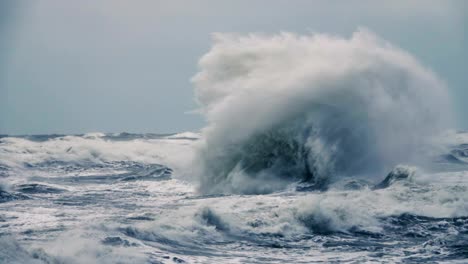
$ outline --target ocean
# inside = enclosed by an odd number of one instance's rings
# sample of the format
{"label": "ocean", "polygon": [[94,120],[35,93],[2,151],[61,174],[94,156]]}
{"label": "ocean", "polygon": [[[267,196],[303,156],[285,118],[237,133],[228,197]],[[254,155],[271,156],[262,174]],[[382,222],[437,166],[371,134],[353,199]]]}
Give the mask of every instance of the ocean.
{"label": "ocean", "polygon": [[170,135],[120,133],[112,134],[9,136],[0,137],[0,263],[302,263],[423,262],[428,263],[457,261],[462,264],[468,257],[468,133],[447,133],[438,153],[432,153],[432,171],[400,165],[390,173],[367,178],[346,177],[320,188],[304,188],[304,181],[295,181],[287,184],[281,189],[256,194],[228,193],[200,193],[200,182],[191,177],[196,150],[201,139],[199,133],[185,133]]}
{"label": "ocean", "polygon": [[[51,135],[1,136],[0,141],[0,263],[418,263],[468,263],[468,133],[454,130],[457,126],[449,89],[443,81],[409,54],[365,29],[360,29],[347,38],[326,34],[301,35],[285,32],[275,35],[218,33],[213,35],[213,46],[199,61],[197,74],[191,79],[198,108],[194,111],[204,117],[205,125],[200,131],[171,134],[94,133],[71,135]],[[161,131],[165,131],[164,124],[155,121]]]}

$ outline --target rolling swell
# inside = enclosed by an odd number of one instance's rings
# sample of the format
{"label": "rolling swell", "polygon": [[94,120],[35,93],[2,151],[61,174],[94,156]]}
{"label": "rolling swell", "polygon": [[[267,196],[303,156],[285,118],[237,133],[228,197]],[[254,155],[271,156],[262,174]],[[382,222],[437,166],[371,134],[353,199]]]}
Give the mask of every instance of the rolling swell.
{"label": "rolling swell", "polygon": [[216,35],[212,49],[199,61],[200,71],[193,79],[200,108],[208,123],[203,132],[203,141],[200,145],[197,162],[201,191],[205,193],[266,193],[281,189],[293,182],[307,182],[314,188],[322,188],[337,178],[359,175],[383,175],[400,163],[417,163],[416,150],[422,146],[430,144],[430,139],[446,128],[451,123],[450,104],[447,92],[443,83],[408,54],[365,30],[359,30],[349,39],[319,34],[303,36],[287,33],[272,36],[220,34]]}

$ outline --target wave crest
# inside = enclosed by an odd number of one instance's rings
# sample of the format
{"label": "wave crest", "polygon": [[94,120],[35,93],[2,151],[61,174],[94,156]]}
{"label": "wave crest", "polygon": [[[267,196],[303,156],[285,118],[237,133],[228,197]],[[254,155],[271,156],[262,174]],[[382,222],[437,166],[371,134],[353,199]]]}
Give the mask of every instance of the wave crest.
{"label": "wave crest", "polygon": [[200,71],[193,79],[197,99],[208,124],[203,130],[203,139],[199,150],[200,188],[202,192],[261,193],[274,191],[293,181],[307,181],[319,187],[327,183],[333,177],[381,173],[400,163],[407,163],[414,158],[414,150],[433,136],[449,126],[451,119],[449,96],[443,83],[431,72],[423,67],[409,54],[395,47],[366,30],[360,29],[348,39],[322,34],[302,36],[290,33],[269,36],[250,34],[246,36],[233,34],[215,34],[213,47],[199,61]]}

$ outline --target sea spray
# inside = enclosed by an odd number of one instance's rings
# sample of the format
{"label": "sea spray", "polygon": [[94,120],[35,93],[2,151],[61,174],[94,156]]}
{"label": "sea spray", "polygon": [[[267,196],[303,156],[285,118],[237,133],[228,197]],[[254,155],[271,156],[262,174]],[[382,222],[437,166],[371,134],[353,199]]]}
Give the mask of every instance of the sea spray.
{"label": "sea spray", "polygon": [[431,71],[426,69],[412,56],[364,29],[360,29],[348,39],[324,34],[300,35],[289,33],[274,35],[262,35],[214,34],[214,43],[210,51],[199,60],[200,70],[192,79],[200,109],[208,124],[202,131],[203,139],[199,146],[197,164],[201,192],[208,193],[266,193],[280,189],[292,182],[307,182],[320,189],[335,177],[359,175],[384,175],[398,164],[416,162],[416,148],[427,144],[428,139],[451,126],[450,102],[446,87]]}

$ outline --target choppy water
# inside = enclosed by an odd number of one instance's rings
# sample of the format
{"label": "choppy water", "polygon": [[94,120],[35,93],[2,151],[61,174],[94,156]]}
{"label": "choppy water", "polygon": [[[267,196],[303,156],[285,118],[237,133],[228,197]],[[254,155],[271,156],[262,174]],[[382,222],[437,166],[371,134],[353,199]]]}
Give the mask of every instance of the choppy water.
{"label": "choppy water", "polygon": [[378,175],[377,180],[350,178],[335,182],[325,190],[305,190],[297,183],[289,185],[286,189],[263,195],[202,195],[196,191],[197,182],[187,169],[194,156],[194,146],[198,140],[198,134],[186,133],[175,135],[125,134],[92,134],[69,136],[55,135],[0,138],[0,263],[238,263],[385,262],[466,262],[468,258],[468,133],[451,134],[434,158],[431,172],[403,166],[384,182],[385,175]]}

